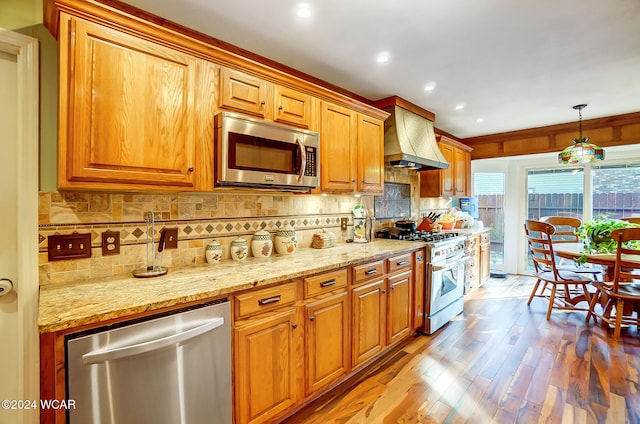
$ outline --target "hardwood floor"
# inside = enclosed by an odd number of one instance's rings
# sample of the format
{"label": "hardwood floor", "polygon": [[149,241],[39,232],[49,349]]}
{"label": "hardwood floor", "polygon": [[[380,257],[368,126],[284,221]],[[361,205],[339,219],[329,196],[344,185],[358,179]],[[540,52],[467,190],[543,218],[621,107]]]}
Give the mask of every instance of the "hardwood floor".
{"label": "hardwood floor", "polygon": [[511,276],[506,279],[491,279],[469,299],[465,299],[465,312],[435,334],[417,336],[383,365],[373,369],[356,385],[348,389],[332,391],[283,422],[288,424],[299,423],[537,423],[640,423],[640,336],[634,327],[624,330],[620,342],[614,342],[603,326],[585,323],[586,312],[553,311],[550,321],[545,319],[547,305],[544,299],[534,299],[530,307],[525,304],[533,282],[532,278]]}

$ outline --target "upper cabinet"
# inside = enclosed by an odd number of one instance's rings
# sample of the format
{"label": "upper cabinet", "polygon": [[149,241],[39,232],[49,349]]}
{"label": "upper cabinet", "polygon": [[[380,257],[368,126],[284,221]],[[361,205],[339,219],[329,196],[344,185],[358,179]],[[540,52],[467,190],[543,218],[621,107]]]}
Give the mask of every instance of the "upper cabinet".
{"label": "upper cabinet", "polygon": [[383,121],[358,113],[346,108],[327,102],[322,102],[320,119],[321,161],[321,191],[333,192],[381,194],[383,190],[384,176],[384,130]]}
{"label": "upper cabinet", "polygon": [[467,146],[448,137],[441,135],[438,145],[441,151],[446,159],[449,163],[449,168],[445,169],[424,171],[420,171],[420,197],[461,196],[468,196],[470,193],[470,153],[472,149]]}
{"label": "upper cabinet", "polygon": [[214,110],[212,100],[215,94],[213,85],[214,65],[196,57],[99,24],[62,13],[60,17],[59,39],[60,43],[59,148],[58,185],[60,189],[153,189],[204,190],[212,188],[212,146]]}
{"label": "upper cabinet", "polygon": [[58,188],[63,189],[128,191],[210,191],[214,189],[214,116],[221,111],[232,111],[270,121],[321,132],[322,191],[348,193],[381,193],[383,184],[383,121],[389,114],[318,79],[168,21],[158,22],[158,18],[124,3],[68,0],[43,0],[44,24],[59,41],[59,95]]}
{"label": "upper cabinet", "polygon": [[263,79],[232,69],[222,67],[220,71],[220,92],[217,105],[222,109],[237,111],[273,121],[308,129],[312,128],[312,116],[313,96],[293,89],[269,82]]}

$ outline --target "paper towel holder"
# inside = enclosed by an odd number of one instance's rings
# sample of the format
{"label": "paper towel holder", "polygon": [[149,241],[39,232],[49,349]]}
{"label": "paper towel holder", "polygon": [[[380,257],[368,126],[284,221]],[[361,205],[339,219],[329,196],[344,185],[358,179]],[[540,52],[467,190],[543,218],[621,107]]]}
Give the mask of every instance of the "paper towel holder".
{"label": "paper towel holder", "polygon": [[1,278],[0,281],[0,296],[6,295],[7,294],[11,292],[13,288],[13,284],[11,280],[7,278]]}

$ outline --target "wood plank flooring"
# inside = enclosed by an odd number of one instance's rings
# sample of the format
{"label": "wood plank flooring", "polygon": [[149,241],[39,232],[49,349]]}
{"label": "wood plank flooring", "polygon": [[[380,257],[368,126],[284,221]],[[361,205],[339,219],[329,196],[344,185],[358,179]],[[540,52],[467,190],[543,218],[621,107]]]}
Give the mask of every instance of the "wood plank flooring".
{"label": "wood plank flooring", "polygon": [[336,389],[282,422],[287,424],[370,423],[640,423],[640,336],[634,327],[623,329],[621,341],[614,342],[601,325],[585,324],[585,312],[553,311],[550,322],[545,319],[547,304],[544,299],[534,299],[530,307],[525,304],[533,282],[532,278],[510,276],[506,279],[491,279],[469,299],[465,299],[465,312],[435,334],[417,336],[385,364],[373,369],[356,385],[348,389]]}

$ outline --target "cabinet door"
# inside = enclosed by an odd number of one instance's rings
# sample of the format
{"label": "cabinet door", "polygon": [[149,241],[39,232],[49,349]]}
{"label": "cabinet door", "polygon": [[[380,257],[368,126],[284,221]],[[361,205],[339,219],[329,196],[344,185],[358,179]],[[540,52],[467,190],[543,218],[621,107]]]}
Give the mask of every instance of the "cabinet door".
{"label": "cabinet door", "polygon": [[356,288],[352,289],[352,314],[353,320],[352,329],[353,333],[352,342],[352,363],[354,367],[373,357],[385,347],[385,320],[386,298],[385,283],[384,279],[380,279]]}
{"label": "cabinet door", "polygon": [[227,109],[242,112],[263,118],[270,117],[271,111],[271,97],[268,92],[269,86],[265,80],[259,78],[242,72],[223,67],[220,70],[220,87],[218,99],[218,104],[221,109]]}
{"label": "cabinet door", "polygon": [[490,275],[490,243],[483,243],[480,247],[480,275],[479,284],[481,285],[485,283],[489,279]]}
{"label": "cabinet door", "polygon": [[321,128],[320,132],[321,154],[321,189],[326,191],[353,192],[356,186],[355,160],[356,150],[355,140],[356,132],[356,113],[346,108],[325,102],[321,103]]}
{"label": "cabinet door", "polygon": [[412,287],[411,270],[399,274],[388,277],[388,281],[387,326],[387,345],[393,344],[407,336],[411,331],[411,318],[412,314],[411,299]]}
{"label": "cabinet door", "polygon": [[269,422],[270,418],[290,408],[299,401],[300,393],[298,387],[301,368],[299,356],[300,340],[302,328],[298,326],[298,311],[294,308],[261,319],[251,320],[251,323],[242,324],[234,330],[235,360],[235,381],[236,421],[243,423]]}
{"label": "cabinet door", "polygon": [[446,196],[454,196],[454,176],[456,166],[454,150],[458,150],[453,147],[439,142],[439,146],[443,155],[447,161],[450,165],[449,168],[440,171],[441,173],[442,184],[441,189],[441,195]]}
{"label": "cabinet door", "polygon": [[213,64],[189,55],[113,29],[80,19],[63,16],[61,20],[60,45],[60,118],[59,141],[59,187],[64,189],[75,188],[104,189],[149,188],[191,190],[211,189],[213,183],[212,175],[213,153],[212,147],[214,108]]}
{"label": "cabinet door", "polygon": [[289,88],[276,85],[274,88],[274,121],[292,125],[303,128],[310,128],[312,117],[312,96]]}
{"label": "cabinet door", "polygon": [[453,195],[456,196],[464,196],[468,195],[467,184],[469,175],[469,153],[461,149],[453,148],[453,155]]}
{"label": "cabinet door", "polygon": [[384,127],[382,121],[362,115],[358,115],[357,140],[357,160],[358,164],[357,169],[357,191],[362,193],[373,194],[382,194],[384,181]]}
{"label": "cabinet door", "polygon": [[413,328],[420,328],[424,323],[424,293],[426,284],[425,254],[424,250],[420,250],[414,253],[414,263],[413,267],[414,277],[413,283],[414,287],[414,293],[413,297],[414,301],[414,313]]}
{"label": "cabinet door", "polygon": [[307,390],[305,394],[309,395],[332,382],[347,372],[349,365],[349,354],[348,333],[349,323],[347,291],[328,298],[311,303],[305,306],[305,314],[306,318],[305,331],[307,362]]}

